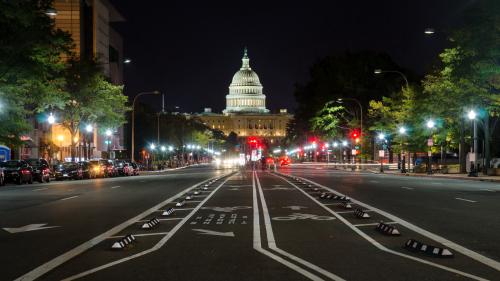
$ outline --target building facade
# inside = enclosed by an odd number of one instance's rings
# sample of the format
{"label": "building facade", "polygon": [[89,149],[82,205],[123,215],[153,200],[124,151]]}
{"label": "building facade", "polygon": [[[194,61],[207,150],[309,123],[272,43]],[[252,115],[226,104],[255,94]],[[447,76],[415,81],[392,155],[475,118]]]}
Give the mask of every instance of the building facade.
{"label": "building facade", "polygon": [[[74,43],[73,52],[83,58],[97,58],[101,65],[105,76],[113,83],[119,85],[123,84],[123,39],[112,27],[110,23],[124,21],[123,16],[106,0],[54,0],[53,5],[56,13],[53,17],[55,27],[69,33]],[[56,122],[50,126],[44,118],[33,120],[34,130],[26,138],[26,145],[20,148],[19,158],[30,158],[43,157],[49,159],[68,160],[70,156],[71,135],[68,130],[58,124],[56,115]],[[123,128],[115,129],[112,136],[105,136],[103,128],[94,127],[92,132],[81,132],[76,154],[83,157],[88,149],[88,144],[90,140],[90,157],[100,158],[109,151],[119,151],[124,150],[123,138]],[[51,143],[57,147],[52,147]]]}
{"label": "building facade", "polygon": [[211,108],[206,108],[203,113],[197,115],[209,128],[221,130],[225,135],[229,135],[232,131],[242,138],[253,136],[267,139],[272,143],[286,136],[286,129],[289,122],[293,117],[286,109],[282,109],[277,113],[271,113],[266,107],[266,97],[263,93],[263,87],[256,72],[251,69],[247,50],[245,49],[240,70],[235,73],[229,88],[229,93],[226,97],[226,109],[220,114],[212,112]]}

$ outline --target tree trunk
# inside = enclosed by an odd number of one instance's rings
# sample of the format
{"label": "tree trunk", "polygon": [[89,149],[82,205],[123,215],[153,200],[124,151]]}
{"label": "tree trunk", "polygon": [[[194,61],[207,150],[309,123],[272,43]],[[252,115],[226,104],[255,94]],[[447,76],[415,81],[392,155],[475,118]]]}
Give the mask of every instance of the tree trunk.
{"label": "tree trunk", "polygon": [[490,154],[490,139],[489,116],[489,112],[486,112],[486,115],[484,121],[484,155],[485,163],[483,171],[484,174],[487,174],[487,171],[490,166],[491,155]]}
{"label": "tree trunk", "polygon": [[465,135],[465,130],[464,126],[465,126],[463,118],[461,118],[460,125],[460,137],[459,152],[459,156],[460,172],[462,173],[466,173],[466,152]]}

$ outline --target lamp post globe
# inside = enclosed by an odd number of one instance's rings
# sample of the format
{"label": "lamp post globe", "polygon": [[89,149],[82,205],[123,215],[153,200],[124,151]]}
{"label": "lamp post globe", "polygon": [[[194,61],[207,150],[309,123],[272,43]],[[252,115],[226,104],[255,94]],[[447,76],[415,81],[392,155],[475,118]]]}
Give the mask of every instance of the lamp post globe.
{"label": "lamp post globe", "polygon": [[55,117],[51,112],[47,119],[48,123],[52,125],[53,124],[55,123]]}

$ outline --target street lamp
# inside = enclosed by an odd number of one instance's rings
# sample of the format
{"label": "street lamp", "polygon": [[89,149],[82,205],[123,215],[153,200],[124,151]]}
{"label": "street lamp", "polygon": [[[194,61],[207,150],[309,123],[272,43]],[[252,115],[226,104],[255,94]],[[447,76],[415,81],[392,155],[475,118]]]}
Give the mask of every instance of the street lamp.
{"label": "street lamp", "polygon": [[388,73],[396,73],[402,76],[405,82],[407,90],[408,88],[409,90],[409,83],[407,77],[402,72],[395,70],[389,70],[375,69],[374,72],[374,74],[379,75],[377,74]]}
{"label": "street lamp", "polygon": [[50,114],[47,119],[48,123],[51,125],[55,123],[55,117],[52,112],[51,114],[50,112]]}
{"label": "street lamp", "polygon": [[45,9],[45,14],[50,17],[53,17],[57,16],[58,13],[56,9],[50,8],[46,10]]}
{"label": "street lamp", "polygon": [[428,148],[429,146],[428,155],[428,165],[427,172],[428,174],[432,174],[431,160],[432,156],[433,135],[433,130],[435,126],[435,122],[431,119],[432,120],[428,120],[426,123],[427,128],[430,130],[430,136],[428,140]]}
{"label": "street lamp", "polygon": [[434,34],[435,32],[436,31],[432,28],[425,28],[424,31],[425,34],[430,35]]}
{"label": "street lamp", "polygon": [[94,128],[93,127],[91,124],[87,124],[85,128],[85,129],[87,133],[86,140],[88,144],[87,149],[86,147],[87,153],[87,159],[90,159],[90,154],[91,138],[91,133],[92,133]]}
{"label": "street lamp", "polygon": [[128,58],[125,58],[123,62],[126,64],[128,64],[132,62],[132,60]]}
{"label": "street lamp", "polygon": [[135,105],[137,98],[138,98],[143,95],[152,94],[156,95],[160,94],[159,91],[153,91],[151,92],[142,92],[135,96],[133,101],[132,108],[132,125],[131,132],[132,130],[131,145],[131,161],[134,162],[135,162],[135,155],[134,151],[135,147]]}
{"label": "street lamp", "polygon": [[107,129],[105,132],[106,137],[107,135],[107,139],[106,141],[107,145],[108,159],[110,159],[111,149],[110,145],[111,143],[111,139],[112,133],[111,129]]}
{"label": "street lamp", "polygon": [[471,166],[469,174],[469,176],[477,177],[477,172],[476,168],[477,158],[476,160],[477,154],[478,145],[477,138],[477,119],[476,121],[477,114],[474,110],[470,110],[467,115],[468,119],[472,121],[473,125],[473,145],[471,148],[472,152],[470,155]]}
{"label": "street lamp", "polygon": [[406,134],[406,128],[402,126],[398,130],[401,137],[401,173],[406,173],[406,168],[405,166],[406,162],[405,155],[406,157],[406,152],[405,152],[403,147],[404,143],[404,137]]}

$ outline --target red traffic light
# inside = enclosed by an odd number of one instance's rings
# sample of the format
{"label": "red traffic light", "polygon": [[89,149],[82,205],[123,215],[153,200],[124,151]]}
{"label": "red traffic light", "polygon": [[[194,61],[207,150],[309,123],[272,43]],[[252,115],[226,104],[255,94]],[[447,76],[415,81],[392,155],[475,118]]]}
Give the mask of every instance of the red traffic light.
{"label": "red traffic light", "polygon": [[360,138],[360,134],[361,136],[359,129],[354,129],[351,133],[350,137],[352,138],[350,139],[355,139],[353,140]]}

